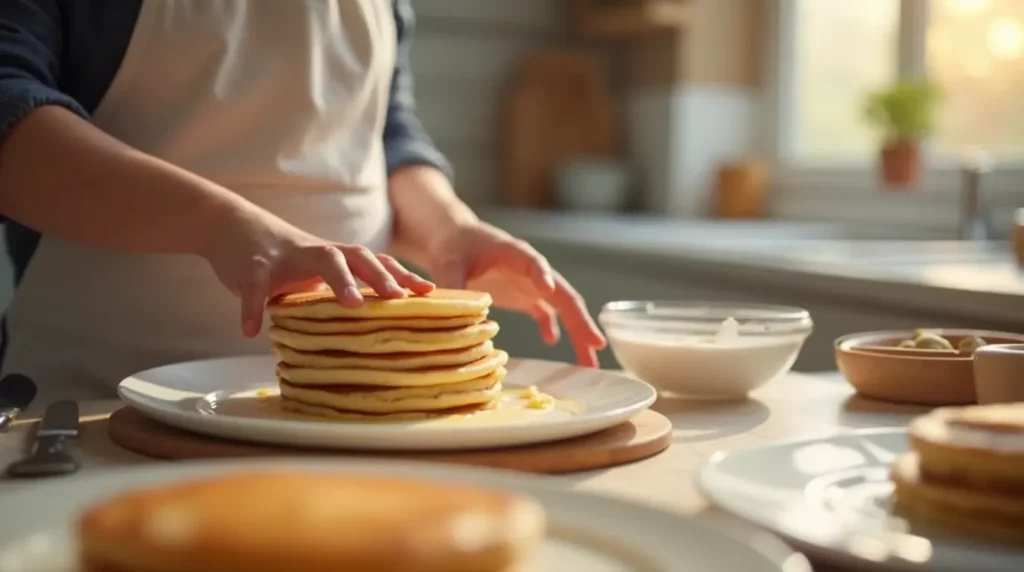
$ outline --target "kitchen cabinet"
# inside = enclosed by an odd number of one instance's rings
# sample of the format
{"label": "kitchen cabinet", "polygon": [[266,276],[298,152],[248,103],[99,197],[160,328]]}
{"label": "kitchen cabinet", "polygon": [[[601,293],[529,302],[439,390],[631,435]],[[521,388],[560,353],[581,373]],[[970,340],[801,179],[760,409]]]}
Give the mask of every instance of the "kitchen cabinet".
{"label": "kitchen cabinet", "polygon": [[681,30],[687,23],[690,13],[690,0],[577,0],[574,4],[574,19],[578,33],[583,37],[589,39],[602,39],[625,38],[647,35],[660,32]]}

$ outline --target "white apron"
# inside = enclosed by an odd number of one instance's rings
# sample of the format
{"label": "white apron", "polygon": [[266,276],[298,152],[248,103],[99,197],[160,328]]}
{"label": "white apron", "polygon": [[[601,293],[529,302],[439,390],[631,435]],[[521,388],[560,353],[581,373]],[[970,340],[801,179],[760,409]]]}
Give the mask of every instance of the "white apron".
{"label": "white apron", "polygon": [[[122,65],[93,118],[95,125],[128,144],[219,183],[303,229],[327,239],[383,250],[391,230],[382,137],[397,44],[390,0],[145,0]],[[226,355],[268,352],[267,338],[245,339],[240,330],[240,301],[220,284],[206,261],[193,256],[141,255],[87,247],[44,236],[8,311],[8,346],[1,373],[21,372],[33,378],[40,390],[33,409],[57,398],[89,399],[114,396],[117,382],[136,371],[171,362]]]}

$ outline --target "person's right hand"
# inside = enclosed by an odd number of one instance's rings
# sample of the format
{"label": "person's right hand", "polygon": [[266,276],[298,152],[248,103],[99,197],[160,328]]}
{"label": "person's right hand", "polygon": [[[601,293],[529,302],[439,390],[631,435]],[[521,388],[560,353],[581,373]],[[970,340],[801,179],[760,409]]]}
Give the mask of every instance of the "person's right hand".
{"label": "person's right hand", "polygon": [[362,281],[383,298],[400,298],[406,295],[406,289],[416,294],[426,294],[434,289],[434,284],[408,270],[389,255],[374,253],[363,246],[330,242],[307,233],[256,207],[249,212],[233,215],[215,231],[200,254],[209,262],[221,282],[240,297],[243,334],[251,337],[259,334],[262,326],[264,309],[268,299],[279,294],[313,289],[324,283],[331,288],[343,306],[357,307],[364,303],[357,279]]}

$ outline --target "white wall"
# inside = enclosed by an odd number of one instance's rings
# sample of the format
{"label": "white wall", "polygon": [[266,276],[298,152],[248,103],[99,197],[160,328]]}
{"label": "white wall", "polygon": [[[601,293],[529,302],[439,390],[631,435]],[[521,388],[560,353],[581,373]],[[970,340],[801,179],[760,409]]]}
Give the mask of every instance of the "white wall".
{"label": "white wall", "polygon": [[417,29],[413,47],[412,59],[420,117],[429,133],[454,165],[458,192],[470,203],[492,203],[498,191],[498,136],[500,101],[520,57],[534,50],[561,44],[567,40],[566,3],[561,0],[412,0],[417,16]]}

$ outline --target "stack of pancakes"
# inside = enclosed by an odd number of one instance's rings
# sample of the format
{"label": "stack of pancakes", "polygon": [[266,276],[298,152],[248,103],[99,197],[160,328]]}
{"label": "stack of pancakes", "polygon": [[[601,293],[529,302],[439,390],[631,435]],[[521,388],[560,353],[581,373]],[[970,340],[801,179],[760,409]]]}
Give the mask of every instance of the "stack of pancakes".
{"label": "stack of pancakes", "polygon": [[896,506],[908,514],[949,529],[995,541],[1024,545],[1024,403],[937,409],[914,420],[909,429],[912,451],[900,457],[892,469]]}
{"label": "stack of pancakes", "polygon": [[410,419],[457,413],[466,413],[490,407],[499,400],[508,354],[495,349],[491,340],[498,332],[498,324],[487,319],[491,298],[487,293],[440,289],[426,295],[384,300],[365,289],[365,303],[357,308],[342,307],[330,291],[310,292],[277,297],[268,305],[272,323],[269,333],[280,360],[277,371],[283,407],[292,412],[345,419],[385,418]]}
{"label": "stack of pancakes", "polygon": [[325,572],[346,571],[415,572],[526,572],[544,539],[546,524],[545,509],[532,498],[511,492],[382,476],[280,471],[227,475],[162,485],[120,493],[87,508],[77,525],[82,572]]}

